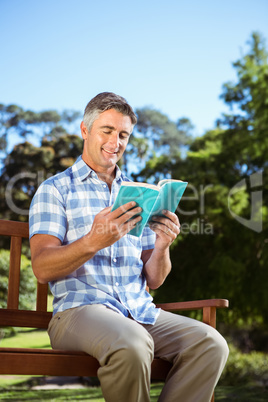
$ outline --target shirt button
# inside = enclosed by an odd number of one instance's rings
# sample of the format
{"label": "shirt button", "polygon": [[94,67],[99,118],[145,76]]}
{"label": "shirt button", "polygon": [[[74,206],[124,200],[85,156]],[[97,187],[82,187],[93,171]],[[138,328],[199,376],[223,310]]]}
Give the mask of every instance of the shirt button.
{"label": "shirt button", "polygon": [[113,262],[117,262],[117,259],[115,258],[113,258]]}
{"label": "shirt button", "polygon": [[117,286],[119,286],[119,283],[117,282],[114,284]]}

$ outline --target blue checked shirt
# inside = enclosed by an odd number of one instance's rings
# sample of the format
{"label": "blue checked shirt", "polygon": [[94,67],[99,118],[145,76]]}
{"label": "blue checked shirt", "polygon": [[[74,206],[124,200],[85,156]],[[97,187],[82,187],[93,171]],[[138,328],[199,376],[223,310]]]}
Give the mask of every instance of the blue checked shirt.
{"label": "blue checked shirt", "polygon": [[[143,264],[141,258],[142,250],[154,249],[155,235],[147,226],[139,238],[128,234],[112,245],[99,251],[79,268],[71,274],[62,279],[56,280],[49,283],[51,291],[54,297],[53,306],[53,313],[88,304],[102,304],[126,316],[130,314],[138,322],[149,324],[154,324],[158,316],[159,311],[152,302],[152,298],[146,290],[146,282],[143,272]],[[83,236],[90,231],[95,215],[104,208],[112,205],[119,190],[122,181],[127,179],[118,168],[110,191],[106,183],[100,180],[95,173],[83,160],[81,155],[73,166],[62,172],[48,179],[40,185],[31,203],[29,220],[30,228],[30,238],[36,234],[47,234],[59,238],[63,245],[69,244]]]}

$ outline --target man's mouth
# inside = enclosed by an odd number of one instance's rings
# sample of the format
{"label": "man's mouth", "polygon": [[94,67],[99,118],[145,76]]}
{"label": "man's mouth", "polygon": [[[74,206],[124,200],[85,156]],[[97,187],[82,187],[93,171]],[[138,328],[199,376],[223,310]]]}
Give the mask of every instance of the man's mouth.
{"label": "man's mouth", "polygon": [[104,148],[102,148],[102,150],[111,155],[116,155],[117,153],[117,151],[111,151]]}

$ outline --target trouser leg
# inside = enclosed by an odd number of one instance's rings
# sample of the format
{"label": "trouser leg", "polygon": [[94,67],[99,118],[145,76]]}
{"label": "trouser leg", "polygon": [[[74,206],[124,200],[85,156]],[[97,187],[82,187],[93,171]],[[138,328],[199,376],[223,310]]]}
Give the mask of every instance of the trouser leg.
{"label": "trouser leg", "polygon": [[142,326],[131,319],[122,316],[116,312],[102,305],[88,305],[64,311],[55,315],[52,319],[48,330],[52,347],[58,349],[74,350],[83,351],[97,358],[101,366],[98,371],[98,375],[105,401],[110,402],[149,402],[150,398],[149,394],[150,390],[150,373],[154,352],[153,341],[151,336]]}
{"label": "trouser leg", "polygon": [[215,329],[198,321],[164,311],[161,312],[155,325],[143,325],[154,338],[155,356],[165,359],[173,363],[173,367],[169,373],[158,402],[210,402],[214,389],[226,362],[228,355],[228,348],[225,340]]}

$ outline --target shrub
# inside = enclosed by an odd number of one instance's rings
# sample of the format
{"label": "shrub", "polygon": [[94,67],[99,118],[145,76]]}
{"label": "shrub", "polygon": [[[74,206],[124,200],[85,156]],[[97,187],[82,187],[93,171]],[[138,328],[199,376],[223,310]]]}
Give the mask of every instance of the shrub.
{"label": "shrub", "polygon": [[[32,308],[35,298],[36,280],[32,271],[31,264],[30,260],[26,256],[22,255],[21,260],[20,286],[20,291],[19,308],[28,310]],[[0,252],[0,308],[6,308],[7,304],[8,279],[9,271],[9,251],[1,249]]]}
{"label": "shrub", "polygon": [[222,374],[220,383],[227,385],[235,385],[244,384],[248,382],[253,382],[257,381],[262,383],[264,385],[268,385],[268,355],[264,353],[260,352],[253,351],[247,354],[240,352],[237,348],[232,345],[229,345],[230,350],[230,354],[225,368]]}

